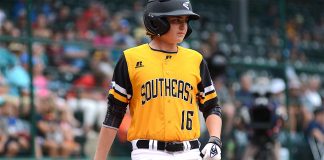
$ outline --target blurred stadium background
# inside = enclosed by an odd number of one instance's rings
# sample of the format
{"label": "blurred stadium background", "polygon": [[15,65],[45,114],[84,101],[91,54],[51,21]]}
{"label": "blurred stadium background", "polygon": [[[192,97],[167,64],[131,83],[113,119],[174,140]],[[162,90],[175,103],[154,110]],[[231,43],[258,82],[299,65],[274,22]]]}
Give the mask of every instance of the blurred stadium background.
{"label": "blurred stadium background", "polygon": [[[79,159],[90,159],[94,154],[98,134],[106,109],[106,97],[115,64],[123,50],[149,41],[142,23],[142,16],[145,0],[96,0],[0,0],[0,157],[4,159],[8,157],[21,158],[43,158],[64,157]],[[208,62],[218,95],[224,111],[223,140],[223,159],[239,159],[248,140],[238,112],[250,98],[253,85],[262,77],[271,87],[273,93],[277,95],[283,108],[284,125],[279,134],[279,139],[282,145],[281,158],[294,160],[303,159],[308,160],[313,158],[306,139],[310,122],[314,119],[313,109],[323,107],[324,39],[324,0],[192,0],[194,11],[201,15],[200,21],[191,23],[194,31],[190,38],[180,45],[192,48],[201,52]],[[126,132],[131,118],[126,115],[110,154],[113,159],[130,159],[131,146],[126,140]],[[202,142],[207,138],[206,128],[202,127]]]}

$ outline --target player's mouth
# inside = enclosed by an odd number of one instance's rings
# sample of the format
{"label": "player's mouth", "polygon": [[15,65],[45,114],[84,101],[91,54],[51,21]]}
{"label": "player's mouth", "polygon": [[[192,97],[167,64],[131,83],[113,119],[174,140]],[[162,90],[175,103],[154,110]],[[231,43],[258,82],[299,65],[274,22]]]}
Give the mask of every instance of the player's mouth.
{"label": "player's mouth", "polygon": [[184,36],[186,34],[182,32],[178,32],[180,33],[176,33],[180,36]]}

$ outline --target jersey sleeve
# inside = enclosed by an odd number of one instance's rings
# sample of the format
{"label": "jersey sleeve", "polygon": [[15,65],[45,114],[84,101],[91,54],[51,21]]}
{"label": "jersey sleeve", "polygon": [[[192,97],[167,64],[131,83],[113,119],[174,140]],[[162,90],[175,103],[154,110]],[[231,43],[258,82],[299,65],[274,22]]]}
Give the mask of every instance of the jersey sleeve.
{"label": "jersey sleeve", "polygon": [[200,74],[201,80],[197,87],[198,87],[199,92],[198,97],[198,101],[199,109],[203,112],[210,109],[211,108],[215,107],[219,107],[218,102],[217,94],[211,78],[207,65],[207,62],[203,59],[200,65]]}
{"label": "jersey sleeve", "polygon": [[109,91],[108,99],[109,101],[112,105],[113,106],[127,107],[128,103],[132,96],[132,86],[130,81],[127,63],[124,53],[120,58],[114,70],[114,72],[111,84],[111,88]]}

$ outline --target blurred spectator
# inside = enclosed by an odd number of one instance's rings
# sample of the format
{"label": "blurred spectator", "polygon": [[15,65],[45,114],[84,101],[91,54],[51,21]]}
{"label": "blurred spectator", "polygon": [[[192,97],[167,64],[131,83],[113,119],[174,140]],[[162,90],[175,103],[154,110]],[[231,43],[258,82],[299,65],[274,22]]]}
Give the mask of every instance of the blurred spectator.
{"label": "blurred spectator", "polygon": [[53,157],[64,157],[66,158],[72,155],[72,153],[80,151],[78,145],[74,140],[74,134],[72,128],[71,122],[69,121],[68,114],[67,110],[63,110],[56,107],[57,104],[54,98],[50,96],[44,97],[39,99],[37,110],[38,110],[37,123],[37,143],[38,147],[37,153],[38,158],[41,158],[44,154]]}
{"label": "blurred spectator", "polygon": [[18,106],[18,97],[16,96],[10,95],[10,86],[5,79],[5,77],[3,77],[0,73],[0,104],[5,103],[3,102],[10,101],[14,105]]}
{"label": "blurred spectator", "polygon": [[[47,55],[45,51],[44,45],[40,43],[33,43],[32,46],[32,61],[33,65],[40,64],[40,63],[46,66],[47,64],[48,66],[48,59]],[[28,70],[28,66],[29,54],[26,52],[25,52],[20,56],[20,60],[22,65],[25,69],[26,70]]]}
{"label": "blurred spectator", "polygon": [[33,70],[34,68],[34,79],[35,93],[36,96],[43,97],[49,96],[50,92],[48,89],[48,79],[44,76],[43,72],[44,68],[44,64],[40,63],[36,63],[38,64],[35,64]]}
{"label": "blurred spectator", "polygon": [[[94,127],[99,124],[96,122],[100,121],[100,127],[106,112],[106,100],[105,96],[103,96],[102,90],[96,88],[97,86],[97,80],[99,79],[95,79],[94,75],[90,74],[85,74],[74,82],[75,84],[75,88],[73,88],[73,93],[68,96],[67,99],[67,103],[68,105],[74,113],[77,112],[81,112],[83,118],[83,122],[81,122],[84,130],[86,134],[93,130]],[[98,87],[100,86],[99,84]]]}
{"label": "blurred spectator", "polygon": [[61,66],[61,71],[65,73],[74,74],[78,74],[81,70],[85,68],[87,64],[87,57],[89,56],[89,52],[86,50],[80,45],[73,43],[77,40],[77,36],[74,30],[72,29],[66,30],[65,37],[68,43],[64,44],[64,48],[63,49],[65,61],[64,65]]}
{"label": "blurred spectator", "polygon": [[128,20],[124,19],[121,19],[119,22],[119,27],[117,32],[113,35],[116,42],[123,43],[125,44],[125,48],[129,48],[135,46],[136,44],[135,40],[134,39],[130,34],[131,28],[129,27],[131,27]]}
{"label": "blurred spectator", "polygon": [[3,132],[2,128],[1,127],[0,134],[0,155],[4,155],[5,153],[4,152],[5,148],[5,144],[7,141],[7,137]]}
{"label": "blurred spectator", "polygon": [[0,96],[6,95],[9,88],[8,87],[10,86],[8,86],[6,81],[2,74],[0,74]]}
{"label": "blurred spectator", "polygon": [[47,49],[48,62],[51,67],[60,67],[60,66],[65,64],[64,54],[62,45],[59,44],[60,41],[62,41],[64,36],[62,32],[56,31],[58,32],[54,32],[52,36],[53,43],[50,44]]}
{"label": "blurred spectator", "polygon": [[134,18],[137,26],[141,26],[143,24],[142,21],[143,23],[143,19],[142,17],[144,13],[143,11],[144,11],[143,7],[145,4],[143,3],[146,3],[140,0],[136,0],[133,4],[133,11],[132,15]]}
{"label": "blurred spectator", "polygon": [[289,98],[290,102],[288,108],[289,125],[286,127],[289,127],[290,133],[292,135],[296,135],[297,132],[301,132],[303,129],[302,123],[303,119],[302,109],[303,107],[301,99],[302,97],[302,88],[300,82],[296,81],[291,81],[293,82],[289,82]]}
{"label": "blurred spectator", "polygon": [[218,48],[218,46],[217,33],[214,32],[210,34],[210,35],[207,42],[202,42],[200,46],[200,53],[202,53],[208,65],[210,72],[212,78],[215,78],[219,76],[224,76],[225,72],[226,72],[227,60],[224,55]]}
{"label": "blurred spectator", "polygon": [[103,28],[107,20],[108,22],[110,17],[108,11],[100,2],[96,1],[91,1],[88,8],[82,13],[81,13],[76,21],[76,28],[79,36],[83,39],[92,39],[92,36],[91,31],[94,30],[100,30],[100,28]]}
{"label": "blurred spectator", "polygon": [[276,114],[282,117],[284,121],[288,120],[288,115],[286,106],[286,102],[285,91],[286,87],[285,83],[282,79],[278,78],[275,78],[271,80],[270,85],[270,91],[272,95],[272,97],[271,98],[274,104],[274,105],[278,106],[277,111],[276,109],[277,113]]}
{"label": "blurred spectator", "polygon": [[15,19],[16,18],[17,18],[26,14],[26,6],[24,1],[22,0],[18,0],[16,1],[15,2],[14,7],[12,11],[14,13],[12,13]]}
{"label": "blurred spectator", "polygon": [[94,47],[103,48],[108,48],[108,49],[112,48],[115,42],[114,41],[111,30],[110,29],[105,27],[101,27],[98,31],[98,34],[94,37],[93,42]]}
{"label": "blurred spectator", "polygon": [[39,9],[42,15],[43,13],[51,25],[55,17],[54,6],[52,4],[53,2],[49,0],[45,0],[41,5],[40,3],[40,9]]}
{"label": "blurred spectator", "polygon": [[224,77],[218,77],[214,79],[214,84],[216,92],[217,90],[217,95],[219,99],[219,103],[222,107],[222,111],[224,115],[224,126],[222,130],[223,134],[224,138],[225,137],[229,136],[231,131],[232,131],[233,120],[235,115],[235,108],[233,103],[233,99],[229,91],[226,86],[226,82]]}
{"label": "blurred spectator", "polygon": [[21,36],[21,32],[20,29],[19,29],[15,27],[11,30],[11,34],[10,35],[16,38],[20,37]]}
{"label": "blurred spectator", "polygon": [[97,85],[101,86],[102,87],[107,88],[110,86],[107,86],[111,80],[111,79],[113,75],[113,67],[112,65],[113,63],[110,57],[110,52],[106,50],[95,50],[92,59],[90,63],[90,70],[96,71],[94,73],[96,80]]}
{"label": "blurred spectator", "polygon": [[148,36],[146,34],[146,30],[144,25],[144,21],[143,23],[141,19],[141,23],[134,29],[134,37],[137,45],[138,43],[138,45],[141,44],[148,43],[150,40]]}
{"label": "blurred spectator", "polygon": [[66,29],[71,27],[73,23],[74,20],[72,15],[70,7],[64,5],[60,7],[55,19],[53,23],[52,28],[55,30],[53,31],[62,32],[66,30]]}
{"label": "blurred spectator", "polygon": [[0,155],[4,155],[8,157],[12,157],[20,155],[22,155],[27,152],[30,147],[30,128],[29,124],[20,119],[18,115],[19,112],[17,104],[14,103],[9,100],[5,100],[0,106],[1,107],[0,118],[0,135],[2,135],[1,140],[2,138],[3,144],[3,149],[2,154],[0,151]]}
{"label": "blurred spectator", "polygon": [[62,153],[63,156],[67,157],[71,156],[71,154],[75,153],[80,152],[80,148],[79,144],[75,142],[74,127],[72,124],[71,120],[71,116],[68,110],[60,110],[58,114],[59,114],[58,120],[59,122],[59,126],[62,131],[62,135],[64,140],[63,145],[64,145]]}
{"label": "blurred spectator", "polygon": [[11,35],[12,30],[14,27],[14,23],[13,25],[12,21],[8,20],[5,20],[1,26],[2,34],[3,35]]}
{"label": "blurred spectator", "polygon": [[6,14],[0,7],[0,26],[1,28],[4,21],[6,18]]}
{"label": "blurred spectator", "polygon": [[52,33],[52,32],[49,28],[49,26],[48,28],[49,22],[47,21],[47,17],[43,14],[41,14],[37,15],[37,17],[36,21],[33,25],[33,36],[35,37],[46,38],[50,38]]}
{"label": "blurred spectator", "polygon": [[[210,62],[211,61],[207,61],[212,58],[213,54],[212,49],[211,51],[211,46],[207,43],[206,42],[202,42],[200,45],[200,50],[199,48],[200,53],[204,56],[202,57],[205,57],[206,61]],[[210,64],[212,63],[207,63]]]}
{"label": "blurred spectator", "polygon": [[307,139],[311,149],[312,154],[314,159],[317,160],[323,159],[324,155],[324,106],[317,108],[314,111],[314,119],[309,123],[307,128],[306,129],[306,133]]}
{"label": "blurred spectator", "polygon": [[242,75],[240,79],[240,88],[239,90],[235,92],[235,105],[237,108],[244,107],[242,106],[250,107],[252,104],[253,103],[251,89],[253,81],[252,77],[248,73],[243,75]]}
{"label": "blurred spectator", "polygon": [[19,43],[16,43],[12,42],[8,47],[10,51],[14,54],[14,59],[12,63],[14,64],[8,65],[12,67],[10,67],[5,74],[6,77],[11,87],[11,94],[14,95],[18,95],[20,90],[28,89],[29,87],[30,80],[27,72],[21,65],[20,60],[19,60],[22,53],[25,52],[25,46]]}
{"label": "blurred spectator", "polygon": [[306,89],[304,94],[302,97],[303,108],[304,120],[304,128],[309,121],[313,118],[313,113],[315,109],[321,106],[322,106],[322,99],[319,93],[319,91],[321,83],[319,76],[310,76],[308,80],[306,85]]}
{"label": "blurred spectator", "polygon": [[7,49],[3,48],[0,45],[0,58],[1,56],[0,63],[0,72],[3,74],[5,74],[9,68],[10,69],[14,64],[15,58]]}

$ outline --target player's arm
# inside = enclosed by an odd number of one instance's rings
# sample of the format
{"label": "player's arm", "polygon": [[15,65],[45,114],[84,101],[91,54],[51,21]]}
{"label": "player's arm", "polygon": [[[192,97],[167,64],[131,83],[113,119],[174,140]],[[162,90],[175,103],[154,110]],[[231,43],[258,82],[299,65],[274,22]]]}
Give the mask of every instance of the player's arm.
{"label": "player's arm", "polygon": [[209,115],[206,120],[206,126],[208,130],[210,136],[217,137],[220,139],[221,133],[222,124],[222,120],[220,116],[213,114],[211,115]]}
{"label": "player's arm", "polygon": [[95,160],[104,160],[106,159],[116,135],[118,129],[121,123],[126,112],[126,107],[122,107],[114,106],[110,103],[108,103],[108,107],[106,117],[101,128],[99,136],[97,149],[95,155]]}
{"label": "player's arm", "polygon": [[125,57],[126,56],[122,55],[117,64],[115,70],[112,80],[112,87],[109,91],[108,100],[108,104],[106,116],[100,131],[97,147],[94,159],[97,160],[104,160],[106,159],[111,147],[114,140],[119,127],[120,126],[126,112],[127,106],[131,97],[132,93],[132,88],[128,73],[128,69]]}
{"label": "player's arm", "polygon": [[[222,143],[220,138],[221,134],[222,121],[221,116],[221,108],[218,103],[218,101],[217,94],[210,76],[206,61],[204,60],[203,59],[200,65],[200,73],[201,81],[198,85],[198,89],[200,93],[198,97],[199,103],[199,108],[201,112],[202,112],[206,122],[206,126],[208,130],[210,137],[209,141],[208,142],[204,147],[202,151],[202,155],[203,159],[220,160],[221,158],[221,151]],[[218,151],[213,151],[216,150]]]}
{"label": "player's arm", "polygon": [[[98,143],[95,155],[94,160],[103,160],[107,159],[108,151],[109,153],[112,144],[115,138],[117,131],[117,130],[110,128],[102,127],[100,131],[99,137],[98,139]],[[108,137],[110,138],[107,138]]]}
{"label": "player's arm", "polygon": [[[210,106],[204,106],[207,108],[202,109],[203,114],[206,122],[206,126],[208,130],[210,137],[207,144],[206,144],[201,152],[201,156],[203,157],[203,160],[207,159],[212,160],[220,160],[221,158],[221,150],[222,146],[221,135],[222,119],[221,118],[221,109],[217,104]],[[213,99],[217,102],[217,97]]]}
{"label": "player's arm", "polygon": [[200,93],[199,94],[198,101],[200,111],[202,112],[205,119],[207,128],[210,135],[210,136],[214,136],[220,138],[222,124],[221,115],[221,108],[218,103],[218,99],[217,94],[208,69],[206,61],[203,59],[200,65],[200,73],[201,81],[197,86]]}

